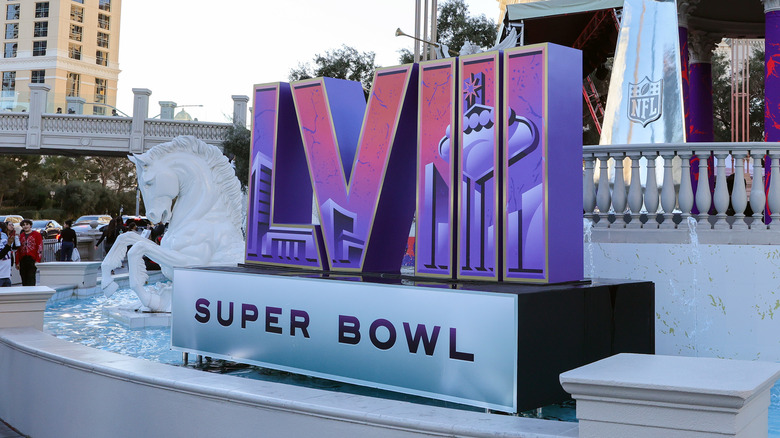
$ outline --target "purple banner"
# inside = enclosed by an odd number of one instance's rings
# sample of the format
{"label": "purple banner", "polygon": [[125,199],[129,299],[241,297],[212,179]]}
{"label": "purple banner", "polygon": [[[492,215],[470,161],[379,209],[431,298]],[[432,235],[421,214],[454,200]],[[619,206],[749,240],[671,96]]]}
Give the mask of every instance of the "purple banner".
{"label": "purple banner", "polygon": [[451,184],[457,163],[458,137],[452,138],[451,132],[457,132],[456,118],[458,85],[457,78],[457,57],[427,62],[420,64],[419,113],[419,133],[417,183],[416,249],[415,262],[416,274],[426,276],[451,278],[455,277],[454,262],[454,206],[456,185]]}

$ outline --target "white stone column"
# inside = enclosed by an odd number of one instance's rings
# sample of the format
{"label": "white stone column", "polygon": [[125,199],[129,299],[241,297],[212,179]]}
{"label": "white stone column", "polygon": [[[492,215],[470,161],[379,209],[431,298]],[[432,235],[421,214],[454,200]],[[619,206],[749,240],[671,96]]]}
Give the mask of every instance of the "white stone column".
{"label": "white stone column", "polygon": [[747,197],[744,173],[745,158],[747,155],[747,151],[733,151],[732,155],[735,159],[735,168],[734,181],[731,198],[731,203],[734,210],[734,221],[732,225],[732,229],[737,230],[747,230],[748,226],[745,220],[745,210],[747,206]]}
{"label": "white stone column", "polygon": [[177,107],[177,103],[172,101],[159,101],[160,109],[160,120],[173,120],[174,116],[175,108]]}
{"label": "white stone column", "polygon": [[657,229],[659,226],[657,219],[658,208],[659,204],[659,193],[656,178],[656,160],[657,156],[656,152],[647,152],[643,153],[647,160],[647,172],[644,198],[644,202],[647,212],[648,220],[643,226],[643,228],[652,229]]}
{"label": "white stone column", "polygon": [[26,135],[26,149],[39,149],[42,129],[42,115],[45,111],[47,103],[47,99],[48,93],[51,89],[47,84],[29,84],[30,92],[30,105],[28,119],[28,129]]}
{"label": "white stone column", "polygon": [[766,200],[763,175],[764,171],[764,167],[760,164],[764,155],[764,151],[751,151],[751,156],[753,163],[753,172],[750,199],[750,203],[753,214],[753,220],[750,226],[751,230],[766,230],[767,228],[763,221],[763,213],[765,206]]}
{"label": "white stone column", "polygon": [[699,175],[696,194],[695,196],[696,206],[699,212],[698,217],[698,226],[703,227],[702,229],[711,229],[708,219],[709,215],[708,213],[711,205],[711,196],[710,192],[707,168],[707,163],[709,156],[709,151],[705,155],[703,150],[696,154],[699,158]]}
{"label": "white stone column", "polygon": [[728,156],[727,152],[718,152],[715,156],[717,161],[716,166],[717,171],[714,195],[714,203],[717,213],[717,220],[713,226],[713,229],[724,230],[730,228],[726,220],[729,203],[729,196],[725,172],[725,163]]}
{"label": "white stone column", "polygon": [[729,360],[710,358],[630,354],[624,353],[560,374],[561,386],[575,398],[580,438],[629,437],[633,438],[656,437],[714,437],[755,438],[768,437],[768,411],[771,388],[780,375],[780,364],[768,362]]}
{"label": "white stone column", "polygon": [[134,97],[131,134],[129,148],[129,152],[139,154],[144,152],[144,129],[145,121],[148,117],[149,102],[149,98],[152,93],[150,89],[137,88],[133,88]]}
{"label": "white stone column", "polygon": [[246,127],[247,117],[246,119],[249,97],[244,95],[231,95],[234,104],[233,109],[233,124],[239,126]]}
{"label": "white stone column", "polygon": [[[690,160],[693,154],[689,151],[680,151],[679,156],[681,160],[681,167],[682,173],[679,194],[679,207],[681,211],[681,223],[686,223],[691,214],[694,203],[694,196],[691,183],[690,164]],[[688,226],[679,228],[679,229],[688,233]]]}
{"label": "white stone column", "polygon": [[612,197],[612,204],[615,215],[615,220],[611,226],[613,228],[625,228],[626,224],[624,218],[624,213],[626,212],[627,198],[626,190],[623,173],[624,165],[624,156],[620,155],[614,157],[615,166],[614,170],[615,174],[615,178],[613,186]]}
{"label": "white stone column", "polygon": [[585,217],[593,222],[594,220],[594,212],[596,205],[596,189],[594,179],[594,173],[595,157],[591,156],[587,156],[583,158],[584,162],[583,181],[583,206],[585,214]]}
{"label": "white stone column", "polygon": [[611,196],[609,187],[608,164],[609,156],[606,154],[597,154],[596,157],[599,161],[600,167],[598,190],[596,195],[597,205],[599,209],[599,215],[600,221],[593,226],[600,228],[607,228],[610,226],[608,216],[611,203]]}
{"label": "white stone column", "polygon": [[658,228],[667,229],[674,229],[675,225],[673,221],[673,211],[675,206],[676,200],[673,175],[673,166],[672,161],[674,157],[674,152],[665,152],[662,156],[664,160],[664,173],[661,194],[661,204],[663,211],[663,215],[664,219]]}
{"label": "white stone column", "polygon": [[628,204],[631,216],[631,220],[626,226],[626,228],[641,228],[640,212],[643,204],[642,195],[642,189],[640,179],[640,163],[641,153],[637,152],[634,152],[628,155],[631,161],[631,179],[628,194]]}

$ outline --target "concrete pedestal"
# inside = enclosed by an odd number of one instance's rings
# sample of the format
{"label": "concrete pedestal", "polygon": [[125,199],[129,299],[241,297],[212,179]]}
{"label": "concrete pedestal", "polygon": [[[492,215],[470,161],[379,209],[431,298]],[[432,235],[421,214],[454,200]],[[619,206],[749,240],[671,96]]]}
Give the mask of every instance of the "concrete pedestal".
{"label": "concrete pedestal", "polygon": [[563,387],[576,399],[580,438],[593,437],[604,438],[629,436],[633,438],[656,437],[674,438],[679,437],[766,437],[768,432],[768,410],[771,388],[780,375],[780,364],[717,359],[629,354],[617,355],[564,373],[559,377]]}
{"label": "concrete pedestal", "polygon": [[74,295],[81,297],[94,295],[97,291],[97,278],[101,263],[97,262],[46,262],[37,265],[40,276],[39,282],[43,285],[48,286],[74,285]]}
{"label": "concrete pedestal", "polygon": [[10,287],[0,288],[0,328],[31,327],[41,330],[43,329],[43,320],[45,307],[48,300],[54,293],[54,289],[43,286],[20,286],[18,287]]}

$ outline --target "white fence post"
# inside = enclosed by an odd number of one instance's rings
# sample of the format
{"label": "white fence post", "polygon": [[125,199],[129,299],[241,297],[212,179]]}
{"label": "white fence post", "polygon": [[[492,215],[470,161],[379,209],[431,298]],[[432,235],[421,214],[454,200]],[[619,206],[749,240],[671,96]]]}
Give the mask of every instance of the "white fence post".
{"label": "white fence post", "polygon": [[129,153],[144,153],[144,129],[145,121],[148,117],[149,102],[149,98],[152,92],[148,89],[138,88],[133,88],[134,98],[132,124],[129,148]]}

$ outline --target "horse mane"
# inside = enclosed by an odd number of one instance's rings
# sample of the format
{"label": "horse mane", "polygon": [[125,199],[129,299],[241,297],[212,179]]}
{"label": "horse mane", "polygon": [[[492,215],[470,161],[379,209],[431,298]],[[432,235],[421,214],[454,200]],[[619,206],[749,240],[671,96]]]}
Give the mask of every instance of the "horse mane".
{"label": "horse mane", "polygon": [[216,146],[210,145],[193,136],[177,136],[172,141],[156,145],[148,151],[138,156],[142,161],[151,162],[173,152],[188,152],[196,155],[203,159],[212,171],[213,180],[218,186],[220,195],[229,210],[228,215],[232,224],[242,231],[244,227],[244,213],[242,203],[242,194],[239,181],[235,174],[235,171],[224,154]]}

